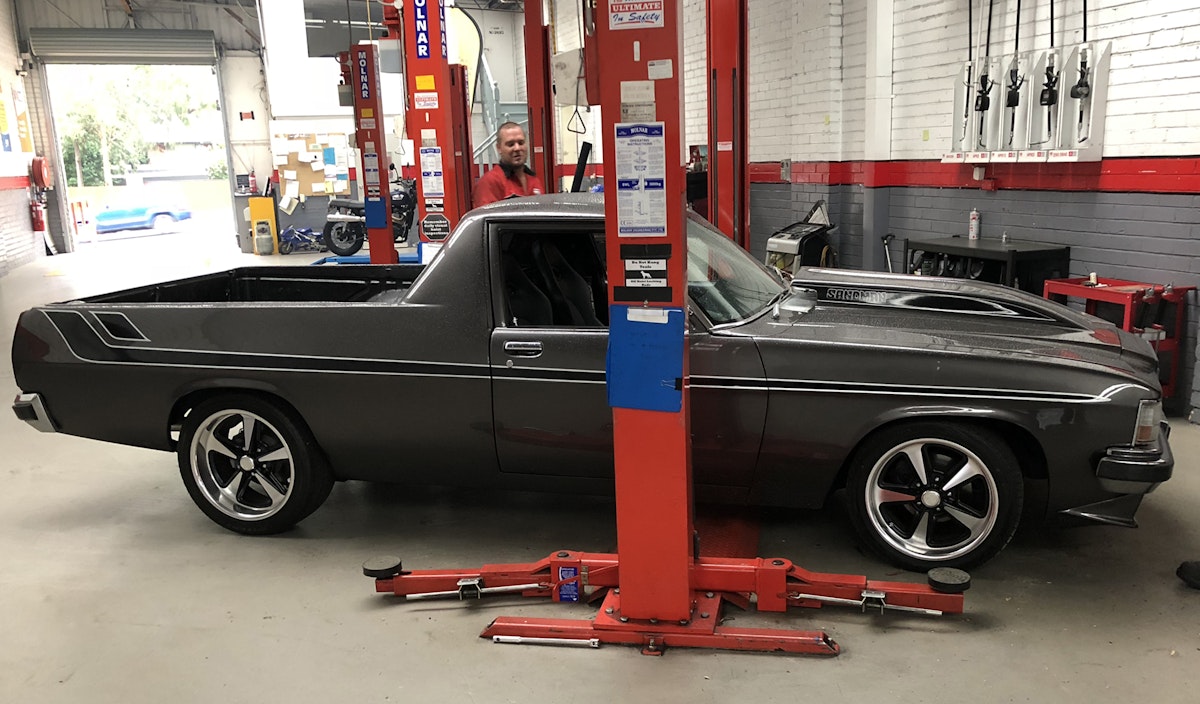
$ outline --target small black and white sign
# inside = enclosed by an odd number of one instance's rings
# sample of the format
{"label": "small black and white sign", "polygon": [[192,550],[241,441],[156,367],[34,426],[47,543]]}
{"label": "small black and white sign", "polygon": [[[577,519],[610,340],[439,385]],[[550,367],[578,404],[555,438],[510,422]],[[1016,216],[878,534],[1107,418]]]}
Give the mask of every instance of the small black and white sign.
{"label": "small black and white sign", "polygon": [[614,300],[621,302],[639,301],[656,302],[671,301],[672,290],[668,283],[668,264],[671,254],[671,246],[666,244],[642,245],[633,245],[621,244],[620,251],[624,272],[624,285],[614,287]]}
{"label": "small black and white sign", "polygon": [[623,260],[625,271],[625,283],[626,287],[645,288],[667,287],[667,259],[630,259]]}
{"label": "small black and white sign", "polygon": [[444,212],[444,201],[441,199],[427,199],[425,202],[425,209],[427,213]]}
{"label": "small black and white sign", "polygon": [[437,214],[432,214],[426,216],[421,222],[421,226],[422,234],[430,241],[438,242],[446,239],[450,235],[451,229],[449,220],[443,215]]}

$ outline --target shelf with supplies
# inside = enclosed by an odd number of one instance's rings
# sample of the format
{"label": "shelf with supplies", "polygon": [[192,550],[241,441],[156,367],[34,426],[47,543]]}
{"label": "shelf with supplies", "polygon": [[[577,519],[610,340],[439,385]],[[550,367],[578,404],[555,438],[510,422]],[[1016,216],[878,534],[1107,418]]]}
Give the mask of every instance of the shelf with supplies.
{"label": "shelf with supplies", "polygon": [[991,238],[972,239],[956,236],[930,239],[909,239],[905,242],[904,261],[907,273],[915,273],[962,278],[998,283],[1039,295],[1043,294],[1043,285],[1046,280],[1064,277],[1069,274],[1070,258],[1070,247],[1028,241]]}
{"label": "shelf with supplies", "polygon": [[1186,307],[1188,295],[1196,287],[1163,285],[1100,277],[1090,277],[1047,280],[1044,284],[1044,297],[1065,304],[1069,298],[1082,299],[1087,313],[1107,320],[1127,331],[1139,334],[1149,340],[1159,356],[1159,376],[1164,398],[1171,398],[1176,390],[1180,365],[1180,339],[1186,331]]}

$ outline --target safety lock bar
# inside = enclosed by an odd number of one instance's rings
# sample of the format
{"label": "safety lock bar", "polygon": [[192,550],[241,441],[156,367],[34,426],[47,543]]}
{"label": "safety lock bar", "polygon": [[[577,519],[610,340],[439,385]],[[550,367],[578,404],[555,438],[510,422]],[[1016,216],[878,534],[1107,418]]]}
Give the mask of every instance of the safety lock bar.
{"label": "safety lock bar", "polygon": [[456,597],[460,600],[475,599],[480,599],[484,596],[493,594],[516,593],[537,589],[547,589],[547,585],[539,583],[534,583],[493,587],[485,587],[481,577],[458,579],[456,590],[417,593],[405,595],[407,600],[420,600]]}
{"label": "safety lock bar", "polygon": [[944,613],[939,610],[888,604],[886,600],[886,593],[882,591],[870,590],[863,590],[861,598],[855,599],[818,595],[795,593],[789,594],[789,598],[796,600],[812,600],[826,603],[860,607],[861,611],[866,612],[867,608],[878,608],[881,614],[886,610],[910,612],[933,616],[940,616]]}
{"label": "safety lock bar", "polygon": [[493,643],[533,645],[548,645],[572,647],[581,647],[600,648],[600,638],[581,639],[521,636],[511,635],[493,635]]}

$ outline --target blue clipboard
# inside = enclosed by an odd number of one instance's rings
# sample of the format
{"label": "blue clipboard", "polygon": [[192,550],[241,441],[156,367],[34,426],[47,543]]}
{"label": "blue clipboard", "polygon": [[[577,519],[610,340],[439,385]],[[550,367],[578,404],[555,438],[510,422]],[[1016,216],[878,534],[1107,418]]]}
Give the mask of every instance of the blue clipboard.
{"label": "blue clipboard", "polygon": [[612,305],[610,309],[610,332],[606,362],[608,403],[612,407],[669,412],[679,412],[682,408],[682,384],[684,355],[685,311],[681,308],[647,308],[639,306]]}

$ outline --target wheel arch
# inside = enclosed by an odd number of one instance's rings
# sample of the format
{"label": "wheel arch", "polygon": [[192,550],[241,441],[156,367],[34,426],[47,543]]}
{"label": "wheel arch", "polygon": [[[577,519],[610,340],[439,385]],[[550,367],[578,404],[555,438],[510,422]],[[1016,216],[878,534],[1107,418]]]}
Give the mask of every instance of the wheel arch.
{"label": "wheel arch", "polygon": [[285,398],[279,390],[272,385],[245,379],[237,379],[225,380],[215,379],[198,384],[194,384],[181,390],[169,413],[167,428],[169,447],[174,452],[177,448],[176,434],[179,430],[188,411],[211,398],[228,394],[245,394],[259,397],[277,404],[305,426],[312,435],[311,428],[297,408]]}
{"label": "wheel arch", "polygon": [[829,491],[829,496],[845,487],[850,467],[863,446],[876,434],[898,427],[916,423],[946,421],[962,426],[972,426],[986,429],[998,434],[1015,456],[1025,482],[1048,480],[1048,463],[1045,452],[1040,443],[1030,431],[1014,418],[995,415],[983,416],[935,411],[926,413],[894,418],[872,427],[862,434],[844,458]]}

